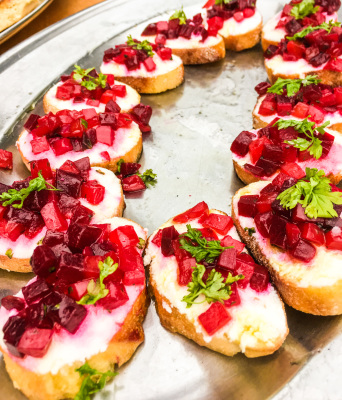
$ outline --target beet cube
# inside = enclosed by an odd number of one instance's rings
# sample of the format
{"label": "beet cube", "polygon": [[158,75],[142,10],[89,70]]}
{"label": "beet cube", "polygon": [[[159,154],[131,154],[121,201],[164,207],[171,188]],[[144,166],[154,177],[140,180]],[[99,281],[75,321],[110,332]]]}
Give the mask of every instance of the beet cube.
{"label": "beet cube", "polygon": [[89,157],[85,157],[75,161],[74,163],[76,166],[81,172],[82,173],[86,173],[90,170],[91,166],[90,165],[90,161]]}
{"label": "beet cube", "polygon": [[81,189],[81,197],[86,198],[86,199],[90,204],[97,205],[103,201],[105,193],[105,187],[99,184],[96,180],[92,180],[82,184]]}
{"label": "beet cube", "polygon": [[27,324],[26,320],[22,317],[18,315],[14,316],[10,316],[3,328],[4,337],[3,338],[6,345],[8,349],[11,354],[17,357],[23,357],[23,354],[18,351],[17,346],[21,338],[25,331]]}
{"label": "beet cube", "polygon": [[52,338],[53,330],[49,329],[30,328],[25,331],[20,340],[17,347],[18,351],[23,354],[34,357],[39,358],[43,357],[46,353],[50,345]]}
{"label": "beet cube", "polygon": [[141,285],[145,284],[145,271],[142,269],[138,269],[140,270],[131,271],[127,271],[124,273],[123,282],[124,285],[129,285],[127,286],[134,285]]}
{"label": "beet cube", "polygon": [[124,304],[129,300],[126,290],[123,284],[119,283],[109,282],[106,286],[109,291],[108,295],[97,302],[97,304],[108,310],[112,310],[119,307]]}
{"label": "beet cube", "polygon": [[188,285],[191,281],[192,279],[192,275],[193,271],[196,266],[196,259],[191,257],[188,257],[177,260],[178,267],[177,274],[177,279],[178,283],[180,286],[184,286]]}
{"label": "beet cube", "polygon": [[32,270],[36,275],[41,277],[45,277],[49,276],[52,271],[56,269],[58,263],[55,255],[53,251],[46,245],[42,245],[37,247],[36,247],[31,258],[31,262]]}
{"label": "beet cube", "polygon": [[121,248],[119,260],[120,259],[119,263],[119,267],[124,271],[142,270],[144,268],[143,265],[142,257],[137,250],[138,249],[128,247],[124,249],[122,249]]}
{"label": "beet cube", "polygon": [[84,256],[81,254],[73,254],[66,252],[62,252],[60,256],[59,265],[56,276],[66,282],[70,283],[78,281],[84,279]]}
{"label": "beet cube", "polygon": [[246,196],[241,196],[238,203],[238,212],[240,216],[248,217],[253,218],[257,213],[257,209],[256,204],[259,198],[259,195],[244,195]]}
{"label": "beet cube", "polygon": [[99,262],[104,260],[104,256],[96,256],[92,255],[90,256],[85,256],[84,261],[83,269],[83,274],[85,278],[91,278],[96,279],[100,276]]}
{"label": "beet cube", "polygon": [[235,271],[236,267],[236,259],[237,253],[236,249],[232,248],[228,249],[226,249],[222,252],[218,258],[217,265],[219,267],[224,268],[231,271]]}
{"label": "beet cube", "polygon": [[19,311],[20,311],[25,308],[25,301],[21,298],[15,296],[9,295],[7,296],[2,298],[1,301],[1,306],[10,311],[10,310],[15,309]]}
{"label": "beet cube", "polygon": [[68,228],[68,224],[66,219],[64,216],[61,212],[56,203],[52,202],[48,202],[41,210],[41,214],[44,220],[47,229],[58,231],[64,231]]}
{"label": "beet cube", "polygon": [[38,120],[40,117],[40,116],[35,114],[31,114],[27,120],[24,125],[24,128],[29,132],[31,132],[37,126]]}
{"label": "beet cube", "polygon": [[228,232],[233,226],[233,221],[231,217],[227,215],[225,215],[210,213],[202,222],[203,225],[212,229],[221,235],[226,235]]}
{"label": "beet cube", "polygon": [[224,299],[224,303],[225,307],[231,307],[239,305],[241,302],[241,300],[238,291],[238,287],[236,282],[235,282],[230,286],[231,290],[231,293],[229,299],[225,300]]}
{"label": "beet cube", "polygon": [[255,216],[254,220],[256,227],[258,231],[264,238],[268,238],[270,234],[270,228],[272,223],[273,215],[273,214],[271,211],[264,213],[259,213]]}
{"label": "beet cube", "polygon": [[157,247],[161,247],[162,232],[162,228],[161,230],[160,228],[153,238],[151,242],[157,246]]}
{"label": "beet cube", "polygon": [[300,239],[297,243],[293,248],[289,250],[289,254],[293,257],[303,262],[307,263],[311,261],[314,258],[316,254],[316,248],[310,243],[303,239]]}
{"label": "beet cube", "polygon": [[180,214],[173,218],[174,223],[184,223],[194,219],[198,218],[204,214],[208,215],[209,211],[208,205],[204,202],[201,202],[196,205],[190,209],[181,214]]}
{"label": "beet cube", "polygon": [[250,280],[250,287],[254,290],[258,292],[262,292],[266,290],[268,288],[269,280],[269,274],[267,269],[263,266],[256,264],[255,263],[253,275]]}
{"label": "beet cube", "polygon": [[68,287],[68,292],[70,297],[76,301],[79,301],[82,297],[88,293],[87,289],[89,284],[92,280],[93,279],[84,279],[86,280],[79,281],[72,284]]}
{"label": "beet cube", "polygon": [[187,258],[191,257],[190,253],[185,250],[181,248],[181,245],[178,239],[178,238],[172,241],[172,245],[175,257],[176,257],[177,262],[185,258]]}
{"label": "beet cube", "polygon": [[323,231],[314,223],[304,223],[301,229],[302,234],[302,238],[307,240],[319,246],[324,245],[325,241],[325,239]]}
{"label": "beet cube", "polygon": [[72,334],[75,333],[85,318],[87,314],[87,309],[83,306],[78,304],[68,296],[64,296],[61,302],[59,307],[58,314],[60,321],[60,325]]}
{"label": "beet cube", "polygon": [[58,203],[58,206],[60,210],[65,217],[70,219],[72,217],[73,213],[76,208],[80,204],[79,200],[75,199],[75,198],[64,193],[61,193]]}
{"label": "beet cube", "polygon": [[239,287],[245,288],[248,284],[253,274],[255,265],[253,258],[246,253],[242,253],[236,256],[236,274],[240,274],[244,276],[244,279],[240,280],[237,282]]}
{"label": "beet cube", "polygon": [[244,250],[245,246],[246,245],[241,242],[232,238],[231,236],[227,235],[220,241],[221,246],[226,247],[233,246],[237,253],[238,254],[239,254]]}
{"label": "beet cube", "polygon": [[142,178],[137,175],[131,175],[133,176],[129,176],[122,179],[122,187],[124,192],[134,192],[141,191],[146,189],[146,186]]}
{"label": "beet cube", "polygon": [[173,240],[178,238],[179,237],[179,233],[178,232],[172,224],[170,227],[167,227],[162,230],[161,247],[162,254],[166,257],[173,255],[174,255],[174,251],[173,249],[172,242]]}
{"label": "beet cube", "polygon": [[125,226],[121,226],[112,231],[109,235],[109,237],[110,241],[118,246],[123,248],[130,247],[135,247],[139,243],[139,239],[137,234],[134,229],[132,225],[127,225]]}
{"label": "beet cube", "polygon": [[81,176],[65,171],[61,169],[57,169],[56,180],[57,189],[58,189],[71,196],[77,199],[80,195],[80,191],[83,180]]}
{"label": "beet cube", "polygon": [[13,156],[12,152],[1,149],[0,150],[0,168],[7,169],[12,169],[13,167]]}
{"label": "beet cube", "polygon": [[89,224],[91,219],[94,214],[94,212],[80,204],[75,207],[71,218],[70,225],[75,224],[85,224],[85,225]]}
{"label": "beet cube", "polygon": [[121,164],[120,170],[120,174],[123,178],[124,177],[134,174],[140,170],[141,165],[137,163],[127,163],[125,162]]}
{"label": "beet cube", "polygon": [[300,230],[297,225],[289,222],[286,224],[286,247],[289,248],[293,248],[298,242],[301,236],[301,234]]}
{"label": "beet cube", "polygon": [[274,200],[278,197],[278,193],[276,192],[273,193],[261,194],[256,204],[257,209],[258,213],[263,213],[268,212],[272,210],[272,207],[271,207]]}
{"label": "beet cube", "polygon": [[38,277],[35,281],[22,288],[22,292],[24,297],[27,304],[30,304],[45,297],[51,290],[47,283],[43,280],[39,278]]}
{"label": "beet cube", "polygon": [[223,305],[219,302],[216,302],[211,305],[207,311],[201,314],[198,318],[199,321],[207,333],[211,336],[224,326],[231,320],[231,316],[228,313]]}
{"label": "beet cube", "polygon": [[341,227],[336,227],[335,227],[331,230],[330,231],[325,233],[325,235],[326,247],[331,250],[342,250],[342,231]]}
{"label": "beet cube", "polygon": [[67,243],[69,247],[73,250],[78,251],[82,251],[86,247],[90,246],[98,240],[102,233],[101,229],[94,226],[89,225],[87,226],[74,223],[69,226],[67,233]]}
{"label": "beet cube", "polygon": [[270,243],[279,247],[283,249],[286,249],[286,228],[287,220],[277,215],[274,215],[272,219],[272,223],[271,223],[269,235],[270,235]]}
{"label": "beet cube", "polygon": [[252,133],[247,131],[242,131],[236,138],[233,142],[230,148],[231,151],[236,154],[242,157],[246,155],[248,153],[249,147],[250,144],[255,137],[256,136]]}

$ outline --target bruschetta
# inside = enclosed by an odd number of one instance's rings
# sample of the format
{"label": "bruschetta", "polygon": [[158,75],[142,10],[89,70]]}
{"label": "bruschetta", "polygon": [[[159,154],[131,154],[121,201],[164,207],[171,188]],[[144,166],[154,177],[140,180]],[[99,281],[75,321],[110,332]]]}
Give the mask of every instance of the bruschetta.
{"label": "bruschetta", "polygon": [[291,80],[279,78],[272,86],[266,82],[262,82],[257,85],[255,89],[260,96],[253,111],[253,125],[255,129],[265,127],[276,118],[280,118],[286,120],[291,119],[302,120],[306,118],[318,124],[323,124],[329,121],[328,128],[342,133],[342,86],[333,87],[321,84],[319,79],[314,75],[309,75],[302,79]]}
{"label": "bruschetta", "polygon": [[232,216],[239,235],[257,261],[268,268],[274,283],[286,303],[299,311],[317,315],[337,315],[342,313],[342,298],[341,294],[342,280],[341,268],[342,259],[341,206],[342,202],[341,193],[337,187],[331,184],[322,171],[315,169],[307,169],[306,176],[298,181],[285,174],[279,174],[273,181],[255,182],[237,191],[232,200]]}
{"label": "bruschetta", "polygon": [[[101,224],[103,220],[116,216],[121,216],[124,208],[124,200],[120,180],[109,170],[102,168],[90,168],[89,158],[84,158],[74,162],[68,161],[53,173],[48,160],[44,159],[31,162],[31,177],[20,181],[15,181],[11,187],[0,183],[0,211],[1,215],[0,224],[0,268],[18,272],[31,272],[30,259],[36,246],[43,241],[52,231],[57,231],[59,239],[63,238],[65,232],[72,221],[81,220],[85,223]],[[64,246],[60,245],[57,249],[63,250]]]}
{"label": "bruschetta", "polygon": [[203,23],[203,19],[200,13],[195,15],[192,19],[188,19],[182,9],[174,12],[168,21],[159,21],[155,23],[150,23],[144,30],[141,35],[142,39],[146,39],[150,42],[163,45],[172,49],[172,54],[180,57],[185,65],[210,63],[225,58],[225,45],[222,37],[217,32],[209,34]]}
{"label": "bruschetta", "polygon": [[261,180],[269,180],[276,176],[280,171],[296,179],[303,178],[306,167],[325,169],[326,174],[334,184],[338,184],[342,178],[342,162],[341,158],[342,146],[342,134],[326,128],[329,123],[318,126],[306,119],[301,121],[276,119],[270,124],[262,129],[241,132],[232,143],[231,148],[234,167],[239,178],[246,184]]}
{"label": "bruschetta", "polygon": [[39,0],[4,0],[0,2],[0,12],[1,16],[0,25],[0,32],[11,26],[19,21],[41,4]]}
{"label": "bruschetta", "polygon": [[291,79],[305,78],[305,76],[315,74],[321,81],[321,83],[333,86],[342,86],[342,47],[339,42],[342,35],[342,29],[339,22],[331,22],[323,23],[317,26],[309,26],[291,36],[288,36],[277,45],[270,45],[264,53],[265,59],[265,66],[270,81],[273,85],[278,78]]}
{"label": "bruschetta", "polygon": [[122,159],[126,162],[136,162],[140,157],[142,150],[142,133],[137,123],[133,122],[133,117],[129,114],[116,112],[114,102],[108,102],[104,113],[97,114],[95,109],[85,109],[81,111],[65,110],[60,111],[55,114],[50,113],[42,117],[32,114],[27,121],[21,134],[16,144],[24,163],[28,166],[31,161],[48,157],[52,169],[58,168],[68,160],[74,161],[82,157],[89,157],[91,166],[102,167],[116,172],[118,160]]}
{"label": "bruschetta", "polygon": [[256,8],[256,0],[240,0],[236,1],[214,0],[210,0],[204,5],[205,11],[205,19],[208,25],[208,30],[209,34],[214,34],[219,33],[224,39],[226,50],[240,51],[254,47],[260,40],[262,25],[262,16]]}
{"label": "bruschetta", "polygon": [[180,85],[184,79],[184,67],[182,61],[178,56],[172,55],[172,50],[164,45],[151,43],[146,40],[140,41],[129,36],[125,44],[118,45],[105,51],[102,63],[100,69],[103,74],[113,74],[116,80],[126,83],[132,87],[140,93],[154,94],[164,92],[168,90],[173,89]]}
{"label": "bruschetta", "polygon": [[169,220],[150,236],[146,249],[144,259],[145,265],[149,267],[149,285],[155,300],[155,305],[162,325],[172,332],[181,334],[201,345],[228,356],[241,352],[248,357],[256,357],[271,354],[281,347],[288,333],[288,329],[284,307],[276,291],[269,281],[267,270],[259,265],[245,252],[244,246],[239,240],[231,218],[221,211],[210,210],[203,201],[191,209]]}
{"label": "bruschetta", "polygon": [[316,26],[322,23],[331,21],[336,22],[338,18],[337,12],[341,5],[340,0],[329,1],[315,0],[304,0],[300,1],[294,0],[284,6],[284,8],[273,17],[263,26],[261,42],[264,51],[271,45],[276,45],[287,36],[291,36],[308,26]]}
{"label": "bruschetta", "polygon": [[31,259],[32,269],[37,275],[16,296],[8,296],[2,299],[0,311],[0,349],[4,357],[6,368],[16,388],[20,390],[31,400],[56,400],[68,398],[86,398],[104,387],[106,381],[115,375],[114,368],[127,362],[144,339],[142,323],[146,314],[148,303],[142,254],[147,232],[140,226],[132,221],[120,218],[103,220],[101,225],[83,225],[76,223],[69,227],[63,243],[70,250],[55,252],[52,240],[36,248]]}

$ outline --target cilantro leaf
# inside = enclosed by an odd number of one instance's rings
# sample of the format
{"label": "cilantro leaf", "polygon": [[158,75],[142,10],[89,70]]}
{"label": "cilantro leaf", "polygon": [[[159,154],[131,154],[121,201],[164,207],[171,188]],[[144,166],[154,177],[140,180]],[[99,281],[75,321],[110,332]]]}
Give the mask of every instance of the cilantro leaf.
{"label": "cilantro leaf", "polygon": [[192,257],[196,258],[196,261],[199,262],[204,260],[209,263],[213,262],[225,249],[231,248],[234,246],[225,247],[221,246],[220,241],[214,240],[209,241],[203,237],[202,233],[198,229],[192,228],[190,224],[186,224],[187,232],[181,235],[179,241],[181,245],[181,248],[189,252]]}
{"label": "cilantro leaf", "polygon": [[[42,175],[40,171],[38,173],[38,177],[31,180],[28,187],[20,189],[19,191],[15,189],[10,189],[6,192],[2,193],[0,196],[0,201],[3,206],[11,205],[15,208],[22,208],[24,200],[28,197],[31,192],[36,191],[46,190],[57,191],[55,187],[47,182]],[[20,202],[18,203],[12,204],[15,202]]]}
{"label": "cilantro leaf", "polygon": [[126,44],[133,48],[139,50],[145,50],[149,57],[153,57],[154,54],[153,49],[149,41],[148,40],[144,40],[140,42],[139,42],[134,39],[133,39],[131,35],[128,35]]}
{"label": "cilantro leaf", "polygon": [[331,20],[327,23],[328,22],[323,22],[322,24],[315,26],[308,26],[302,30],[296,33],[295,34],[294,36],[290,37],[286,37],[286,39],[291,40],[296,40],[300,38],[304,38],[306,36],[310,33],[314,31],[322,29],[330,33],[333,27],[340,27],[342,23],[338,22],[334,22]]}
{"label": "cilantro leaf", "polygon": [[285,86],[287,91],[287,96],[290,97],[297,93],[300,89],[302,85],[304,87],[313,84],[317,84],[322,80],[318,79],[317,75],[309,75],[302,79],[286,79],[278,78],[276,82],[269,88],[268,87],[268,92],[271,93],[279,94],[283,94],[284,90]]}
{"label": "cilantro leaf", "polygon": [[303,0],[299,3],[294,5],[291,10],[290,15],[292,16],[296,19],[302,19],[308,16],[308,15],[316,13],[319,9],[318,5],[315,8],[315,0]]}
{"label": "cilantro leaf", "polygon": [[186,24],[186,22],[187,18],[182,6],[180,10],[176,10],[171,16],[168,20],[179,19],[179,25]]}
{"label": "cilantro leaf", "polygon": [[79,376],[84,377],[81,387],[79,391],[75,396],[74,400],[90,400],[92,395],[98,392],[103,389],[106,383],[110,378],[114,377],[118,374],[112,371],[108,371],[104,373],[90,367],[87,361],[85,364],[76,370],[81,375]]}
{"label": "cilantro leaf", "polygon": [[96,68],[94,68],[82,69],[81,67],[75,64],[75,69],[73,72],[73,79],[77,82],[82,86],[89,90],[93,90],[99,87],[105,88],[107,83],[107,76],[101,73],[99,73],[98,77],[94,77],[88,74]]}
{"label": "cilantro leaf", "polygon": [[98,265],[99,265],[100,275],[96,282],[93,280],[90,281],[87,288],[87,293],[76,303],[84,305],[95,304],[99,300],[107,296],[108,294],[108,290],[103,282],[105,278],[115,272],[118,267],[118,263],[113,264],[115,263],[111,257],[107,257],[104,262],[100,261]]}
{"label": "cilantro leaf", "polygon": [[153,173],[153,170],[151,169],[147,169],[143,174],[137,173],[137,174],[144,182],[147,188],[149,185],[154,186],[157,182],[157,174]]}
{"label": "cilantro leaf", "polygon": [[[192,281],[188,285],[188,290],[189,294],[183,297],[182,301],[187,302],[187,308],[190,308],[194,304],[200,304],[204,302],[212,303],[217,301],[222,302],[230,297],[231,293],[231,289],[230,285],[235,282],[244,278],[243,274],[233,277],[230,272],[225,282],[222,274],[213,269],[211,271],[205,283],[203,281],[203,277],[206,271],[205,265],[197,264],[192,274]],[[199,302],[194,302],[202,293],[204,296],[204,300]]]}
{"label": "cilantro leaf", "polygon": [[333,209],[333,204],[342,204],[342,192],[331,192],[330,180],[325,175],[324,171],[315,169],[306,168],[306,176],[298,181],[296,184],[279,194],[277,198],[282,206],[287,209],[293,209],[297,204],[301,204],[305,210],[305,214],[310,218],[316,218],[320,217],[325,218],[329,218],[338,217],[337,212]]}

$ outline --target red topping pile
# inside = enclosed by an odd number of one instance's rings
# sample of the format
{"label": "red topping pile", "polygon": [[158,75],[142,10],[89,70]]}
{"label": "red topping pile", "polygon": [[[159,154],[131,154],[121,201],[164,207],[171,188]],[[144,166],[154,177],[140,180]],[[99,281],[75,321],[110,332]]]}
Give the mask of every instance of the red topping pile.
{"label": "red topping pile", "polygon": [[[280,173],[275,179],[260,192],[260,195],[246,195],[241,197],[238,203],[238,212],[240,216],[253,218],[258,231],[263,237],[269,239],[271,245],[273,245],[285,251],[292,257],[300,261],[307,263],[311,261],[316,255],[316,246],[321,246],[325,245],[327,249],[336,250],[342,250],[342,220],[340,217],[332,218],[322,218],[310,219],[305,213],[305,211],[301,204],[297,204],[294,209],[286,209],[281,206],[280,201],[276,199],[280,193],[296,184],[297,180],[282,173]],[[342,205],[335,205],[333,206],[339,216],[342,211]],[[331,185],[333,191],[338,190],[334,185]]]}
{"label": "red topping pile", "polygon": [[161,21],[156,23],[152,23],[147,26],[143,31],[142,36],[156,36],[155,43],[158,44],[165,45],[167,39],[176,39],[180,37],[190,40],[192,35],[197,36],[201,36],[201,42],[204,42],[208,36],[217,36],[217,31],[215,35],[211,29],[210,32],[204,28],[203,23],[203,19],[200,13],[194,16],[192,20],[187,19],[185,24],[180,24],[180,20],[178,18],[172,19],[168,21]]}
{"label": "red topping pile", "polygon": [[[305,176],[305,171],[296,163],[306,161],[314,157],[310,155],[309,150],[301,151],[293,146],[284,142],[296,139],[299,137],[306,138],[305,134],[297,132],[292,126],[284,129],[279,129],[278,126],[272,126],[274,121],[266,127],[258,130],[256,134],[246,131],[241,132],[233,142],[230,149],[234,154],[243,157],[249,154],[253,164],[246,163],[244,167],[247,171],[259,177],[269,177],[276,173],[279,169],[286,174],[294,178],[299,179]],[[327,157],[334,142],[334,136],[326,132],[322,135],[316,131],[314,135],[322,141],[322,155],[320,159]]]}
{"label": "red topping pile", "polygon": [[0,168],[7,169],[13,169],[13,156],[12,152],[1,149],[0,150]]}
{"label": "red topping pile", "polygon": [[[85,103],[90,106],[94,107],[98,107],[101,103],[106,104],[111,100],[115,101],[117,97],[123,98],[127,95],[126,86],[115,84],[114,75],[110,74],[106,75],[106,83],[104,87],[100,85],[91,91],[73,79],[74,72],[70,75],[63,75],[61,78],[62,84],[57,88],[56,97],[61,100],[68,100],[72,99],[74,103]],[[88,73],[92,77],[96,78],[98,75],[95,69],[94,69]]]}
{"label": "red topping pile", "polygon": [[265,58],[268,59],[272,58],[277,55],[281,55],[284,61],[296,61],[299,59],[304,59],[314,67],[319,67],[325,64],[324,69],[342,72],[342,60],[338,58],[342,55],[342,28],[336,26],[331,29],[330,33],[323,29],[316,30],[308,34],[303,38],[299,38],[296,40],[290,40],[284,39],[276,46],[274,45],[270,45],[264,54]]}
{"label": "red topping pile", "polygon": [[295,17],[291,15],[291,11],[294,5],[301,4],[302,0],[292,0],[290,3],[284,6],[281,16],[276,28],[280,28],[284,29],[287,35],[292,36],[296,33],[301,30],[307,26],[316,26],[322,24],[325,20],[325,15],[322,13],[332,14],[340,8],[341,4],[340,0],[315,0],[315,7],[318,6],[318,10],[314,13],[310,14],[303,18],[296,19]]}
{"label": "red topping pile", "polygon": [[288,98],[286,91],[286,86],[283,90],[283,94],[266,93],[268,89],[271,85],[266,82],[262,82],[254,88],[260,96],[267,95],[260,105],[259,114],[265,116],[277,114],[281,116],[291,115],[299,119],[303,119],[307,118],[317,124],[323,123],[326,114],[338,112],[342,117],[342,87],[338,86],[333,88],[331,86],[322,84],[313,84],[305,86],[301,85],[300,90],[294,95]]}
{"label": "red topping pile", "polygon": [[[190,223],[196,219],[204,227],[199,230],[204,238],[209,241],[218,240],[217,234],[225,236],[219,241],[222,247],[234,246],[232,248],[226,249],[210,264],[203,260],[197,264],[201,264],[206,267],[206,271],[203,277],[205,283],[209,275],[210,271],[214,269],[221,274],[226,279],[230,272],[233,276],[242,274],[245,278],[231,284],[232,293],[229,299],[224,301],[224,305],[218,302],[213,303],[207,311],[199,316],[199,320],[209,335],[213,334],[232,319],[226,309],[240,304],[239,288],[246,288],[248,285],[257,292],[261,292],[267,289],[269,281],[269,275],[267,269],[259,265],[255,264],[253,258],[246,253],[242,253],[246,245],[232,238],[228,233],[233,226],[232,218],[226,215],[210,213],[206,202],[201,202],[189,210],[177,216],[173,220],[174,223]],[[193,269],[196,265],[196,260],[190,253],[182,248],[179,240],[183,237],[172,225],[158,231],[151,242],[160,248],[164,257],[175,256],[178,266],[178,284],[181,286],[187,286],[192,280],[192,275]]]}
{"label": "red topping pile", "polygon": [[111,224],[89,225],[90,219],[89,214],[75,212],[71,224],[65,233],[49,229],[41,245],[36,248],[31,259],[32,271],[37,275],[37,279],[22,289],[24,299],[13,296],[8,296],[2,299],[1,305],[8,310],[16,309],[18,313],[8,319],[3,328],[4,340],[8,349],[13,356],[22,357],[26,355],[37,357],[44,357],[49,347],[53,334],[65,329],[72,334],[76,332],[87,314],[87,307],[76,302],[88,293],[88,286],[92,279],[94,282],[99,279],[100,273],[99,262],[105,262],[108,256],[114,264],[118,262],[118,267],[115,271],[104,278],[103,282],[109,293],[96,302],[96,307],[100,306],[109,311],[121,306],[129,300],[125,287],[131,285],[143,285],[145,281],[145,276],[138,236],[132,226],[121,226],[111,231]]}

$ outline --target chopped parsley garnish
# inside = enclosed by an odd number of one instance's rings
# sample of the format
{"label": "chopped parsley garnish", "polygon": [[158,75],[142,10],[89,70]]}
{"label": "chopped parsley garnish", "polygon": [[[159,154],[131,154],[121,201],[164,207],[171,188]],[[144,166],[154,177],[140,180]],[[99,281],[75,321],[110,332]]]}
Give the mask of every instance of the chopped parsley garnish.
{"label": "chopped parsley garnish", "polygon": [[256,234],[256,231],[254,227],[250,228],[246,227],[243,229],[249,234],[247,235],[252,236],[255,232]]}
{"label": "chopped parsley garnish", "polygon": [[10,189],[6,192],[2,193],[0,196],[0,200],[3,206],[11,205],[15,208],[22,208],[24,201],[29,195],[31,192],[36,191],[46,190],[57,191],[55,187],[47,182],[42,175],[39,170],[38,177],[31,180],[27,188],[23,188],[19,190],[14,189]]}
{"label": "chopped parsley garnish", "polygon": [[187,18],[184,11],[182,6],[181,9],[174,12],[168,20],[179,19],[179,25],[186,24],[186,22]]}
{"label": "chopped parsley garnish", "polygon": [[106,277],[112,274],[116,271],[118,267],[118,263],[113,264],[115,263],[111,257],[107,257],[104,262],[100,261],[98,265],[99,265],[100,275],[96,282],[93,280],[90,281],[87,288],[88,293],[81,298],[77,303],[84,305],[95,304],[99,300],[107,296],[108,294],[108,290],[103,282]]}
{"label": "chopped parsley garnish", "polygon": [[338,217],[337,212],[333,209],[333,204],[342,204],[342,192],[332,192],[329,179],[325,175],[324,171],[315,169],[306,168],[306,176],[298,181],[296,184],[279,194],[277,198],[282,206],[287,209],[293,209],[297,204],[301,204],[305,210],[305,214],[310,218],[329,218]]}
{"label": "chopped parsley garnish", "polygon": [[315,31],[322,29],[329,33],[330,33],[333,27],[340,27],[342,23],[338,22],[333,22],[331,19],[328,23],[326,22],[316,26],[308,26],[302,30],[298,32],[293,36],[291,37],[287,37],[288,40],[296,40],[300,38],[303,38],[312,32]]}
{"label": "chopped parsley garnish", "polygon": [[134,40],[133,39],[131,35],[130,34],[127,38],[127,45],[128,45],[133,48],[139,50],[145,50],[147,53],[149,57],[153,57],[154,54],[153,49],[149,41],[148,40],[144,40],[139,43]]}
{"label": "chopped parsley garnish", "polygon": [[104,373],[90,367],[87,361],[85,364],[76,370],[76,372],[79,372],[80,376],[84,378],[81,387],[79,391],[75,396],[74,400],[90,400],[92,395],[98,392],[103,389],[106,383],[110,378],[114,377],[118,374],[112,371],[108,371]]}
{"label": "chopped parsley garnish", "polygon": [[276,82],[270,87],[266,90],[270,93],[283,94],[284,90],[286,86],[287,96],[290,97],[297,93],[300,89],[301,85],[304,87],[313,84],[317,84],[322,81],[315,75],[309,75],[302,79],[286,79],[278,78]]}
{"label": "chopped parsley garnish", "polygon": [[88,123],[85,119],[81,118],[80,121],[82,125],[85,129],[88,129]]}
{"label": "chopped parsley garnish", "polygon": [[297,132],[302,133],[306,135],[308,139],[303,138],[299,138],[292,140],[288,140],[284,142],[289,144],[298,149],[302,151],[308,150],[310,155],[318,159],[322,156],[323,147],[322,149],[322,141],[314,135],[316,131],[322,135],[326,132],[324,130],[329,124],[330,126],[330,121],[325,122],[324,124],[320,126],[314,127],[315,123],[310,121],[306,118],[305,120],[278,120],[273,126],[277,125],[279,129],[284,129],[289,127],[293,127]]}
{"label": "chopped parsley garnish", "polygon": [[[197,264],[192,274],[192,281],[188,285],[188,290],[189,294],[183,297],[182,301],[187,302],[187,308],[190,308],[194,304],[200,304],[206,302],[210,303],[218,301],[222,303],[224,300],[228,300],[231,294],[231,284],[239,280],[244,279],[244,275],[238,275],[234,277],[229,272],[227,279],[225,280],[221,273],[218,272],[214,269],[211,270],[205,284],[203,281],[203,277],[206,271],[205,265]],[[205,298],[199,302],[194,302],[202,293]]]}
{"label": "chopped parsley garnish", "polygon": [[13,252],[11,248],[9,248],[5,253],[6,256],[10,259],[12,259],[13,255]]}
{"label": "chopped parsley garnish", "polygon": [[291,10],[290,15],[294,17],[296,19],[302,19],[308,16],[308,15],[316,13],[319,9],[319,7],[315,5],[315,0],[303,0],[299,3],[294,5],[292,9]]}
{"label": "chopped parsley garnish", "polygon": [[181,248],[189,252],[191,256],[195,258],[197,262],[204,261],[211,263],[222,253],[225,249],[232,248],[232,246],[226,247],[221,246],[220,241],[216,240],[211,240],[209,241],[203,237],[202,233],[198,229],[192,228],[190,224],[187,224],[187,232],[181,235],[179,239],[180,245],[181,243]]}
{"label": "chopped parsley garnish", "polygon": [[149,187],[149,185],[154,186],[157,182],[157,174],[153,173],[153,171],[152,169],[148,169],[142,174],[138,173],[135,175],[137,175],[142,179],[146,186],[147,187]]}
{"label": "chopped parsley garnish", "polygon": [[93,90],[99,87],[105,88],[107,83],[107,76],[101,73],[99,73],[98,77],[94,77],[88,74],[96,68],[81,69],[83,68],[79,67],[81,66],[75,65],[75,69],[73,72],[73,79],[77,82],[82,86],[89,90]]}
{"label": "chopped parsley garnish", "polygon": [[139,244],[138,242],[137,246],[139,249],[143,249],[145,246],[145,240],[143,238],[139,238]]}

